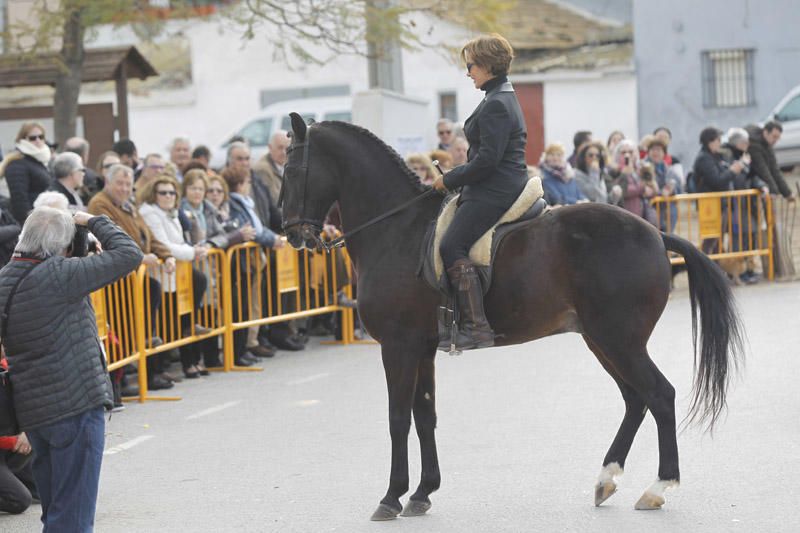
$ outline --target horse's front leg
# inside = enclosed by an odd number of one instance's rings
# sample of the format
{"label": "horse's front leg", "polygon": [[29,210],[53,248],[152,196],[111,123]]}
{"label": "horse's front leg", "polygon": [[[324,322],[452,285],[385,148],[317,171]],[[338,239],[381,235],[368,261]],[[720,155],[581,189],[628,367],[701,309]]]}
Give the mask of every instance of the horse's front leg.
{"label": "horse's front leg", "polygon": [[429,495],[439,488],[441,479],[434,433],[437,421],[435,405],[435,369],[434,360],[436,347],[433,343],[429,349],[430,355],[426,354],[419,362],[417,382],[414,400],[413,411],[415,425],[420,444],[422,468],[420,484],[415,492],[410,498],[402,513],[402,516],[417,516],[425,514],[431,507]]}
{"label": "horse's front leg", "polygon": [[393,520],[403,509],[399,498],[408,491],[409,485],[408,460],[408,438],[411,420],[411,411],[416,385],[419,356],[409,349],[408,343],[384,340],[382,347],[382,356],[388,389],[389,411],[389,427],[392,446],[391,472],[388,490],[371,519],[376,520]]}

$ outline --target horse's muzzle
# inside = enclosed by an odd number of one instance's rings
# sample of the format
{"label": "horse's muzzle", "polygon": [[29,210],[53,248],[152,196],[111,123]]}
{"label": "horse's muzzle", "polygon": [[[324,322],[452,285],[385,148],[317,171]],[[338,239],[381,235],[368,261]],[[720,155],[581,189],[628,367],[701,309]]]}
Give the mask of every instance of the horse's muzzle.
{"label": "horse's muzzle", "polygon": [[318,228],[314,225],[309,223],[301,223],[286,228],[286,236],[289,243],[294,249],[317,249],[322,245],[319,237],[322,228]]}

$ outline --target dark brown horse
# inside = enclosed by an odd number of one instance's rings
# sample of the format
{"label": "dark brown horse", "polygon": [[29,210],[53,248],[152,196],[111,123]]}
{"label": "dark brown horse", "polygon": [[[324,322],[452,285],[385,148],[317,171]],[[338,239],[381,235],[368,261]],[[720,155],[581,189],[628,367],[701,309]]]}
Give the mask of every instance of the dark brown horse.
{"label": "dark brown horse", "polygon": [[[671,272],[667,249],[681,254],[687,262],[692,308],[692,334],[697,347],[697,308],[701,321],[699,358],[695,349],[696,373],[690,419],[714,423],[724,407],[729,373],[741,351],[740,326],[726,277],[717,266],[684,239],[660,233],[647,222],[617,207],[593,204],[555,209],[507,237],[498,249],[491,285],[485,299],[486,312],[500,346],[522,343],[561,332],[581,333],[591,351],[620,388],[626,408],[622,424],[606,455],[595,491],[596,506],[612,495],[636,433],[648,409],[657,422],[659,450],[658,479],[635,504],[638,509],[658,509],[664,504],[663,490],[679,481],[674,389],[650,359],[646,343],[668,300]],[[432,195],[348,238],[347,247],[358,275],[358,310],[370,335],[380,342],[389,398],[389,425],[392,447],[389,488],[372,518],[380,520],[424,514],[431,506],[429,495],[441,485],[434,431],[436,424],[434,360],[438,341],[436,311],[440,295],[417,276],[424,235],[442,200]],[[293,139],[283,185],[283,216],[289,242],[295,247],[317,247],[323,219],[332,204],[338,199],[346,232],[422,194],[426,190],[394,151],[367,130],[339,122],[324,122],[308,127],[297,114],[292,115]],[[408,441],[412,412],[421,448],[422,473],[420,482],[404,510],[399,499],[409,490]]]}

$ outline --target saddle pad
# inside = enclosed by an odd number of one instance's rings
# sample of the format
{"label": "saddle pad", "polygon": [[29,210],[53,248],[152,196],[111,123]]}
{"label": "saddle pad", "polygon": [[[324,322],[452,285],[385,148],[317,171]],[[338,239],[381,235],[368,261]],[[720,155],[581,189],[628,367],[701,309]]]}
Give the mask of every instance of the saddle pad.
{"label": "saddle pad", "polygon": [[[471,248],[469,256],[471,261],[478,266],[488,267],[491,262],[491,255],[492,237],[498,225],[512,222],[527,212],[535,202],[544,195],[540,177],[532,177],[527,183],[525,187],[513,204],[494,226],[487,231]],[[432,250],[436,280],[440,279],[444,271],[444,266],[439,249],[442,239],[455,215],[459,195],[455,195],[441,210],[436,225]]]}

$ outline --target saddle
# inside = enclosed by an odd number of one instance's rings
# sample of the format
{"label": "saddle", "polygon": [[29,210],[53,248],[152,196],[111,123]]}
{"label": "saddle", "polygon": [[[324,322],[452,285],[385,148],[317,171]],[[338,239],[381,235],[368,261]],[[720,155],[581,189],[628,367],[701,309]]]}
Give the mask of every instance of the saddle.
{"label": "saddle", "polygon": [[[503,216],[470,249],[469,258],[475,265],[479,275],[484,294],[488,291],[491,281],[492,265],[497,249],[504,238],[509,234],[530,224],[537,216],[546,211],[547,204],[543,197],[543,190],[539,176],[529,180],[517,199]],[[450,295],[451,291],[439,249],[441,241],[454,217],[458,204],[459,194],[453,194],[444,201],[437,218],[430,226],[423,241],[422,256],[418,273],[428,284],[446,296]]]}

